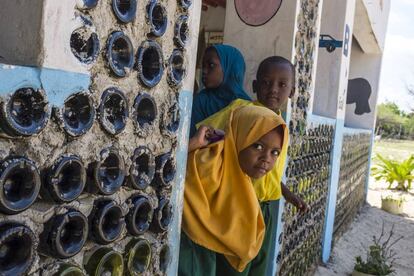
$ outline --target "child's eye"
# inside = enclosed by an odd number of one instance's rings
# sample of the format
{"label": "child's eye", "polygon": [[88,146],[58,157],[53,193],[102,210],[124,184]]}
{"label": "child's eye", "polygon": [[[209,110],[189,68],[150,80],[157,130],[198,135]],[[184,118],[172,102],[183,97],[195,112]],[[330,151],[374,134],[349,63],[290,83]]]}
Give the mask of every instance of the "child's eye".
{"label": "child's eye", "polygon": [[215,64],[214,63],[210,63],[208,64],[209,68],[214,68],[215,66]]}
{"label": "child's eye", "polygon": [[287,84],[285,83],[281,83],[280,86],[283,87],[287,87]]}
{"label": "child's eye", "polygon": [[280,155],[278,154],[280,154],[278,150],[274,150],[273,152],[272,150],[272,155],[276,156],[276,157]]}
{"label": "child's eye", "polygon": [[263,148],[263,145],[259,144],[254,144],[253,147],[258,150],[263,150],[264,146]]}

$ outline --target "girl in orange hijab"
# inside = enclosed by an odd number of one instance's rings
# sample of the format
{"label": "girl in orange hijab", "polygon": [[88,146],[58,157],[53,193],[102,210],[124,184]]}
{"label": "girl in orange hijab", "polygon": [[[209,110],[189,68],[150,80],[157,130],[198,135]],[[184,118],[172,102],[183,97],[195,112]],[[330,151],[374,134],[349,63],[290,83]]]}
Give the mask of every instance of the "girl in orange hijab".
{"label": "girl in orange hijab", "polygon": [[196,135],[190,142],[185,184],[184,205],[182,228],[183,232],[180,250],[179,275],[215,275],[215,253],[222,254],[236,271],[243,271],[245,267],[257,254],[263,242],[265,226],[257,197],[251,180],[260,178],[272,169],[280,153],[287,145],[286,141],[287,133],[286,125],[282,118],[267,108],[256,106],[246,106],[237,109],[232,112],[223,140],[205,146],[213,131],[206,127],[200,127]]}

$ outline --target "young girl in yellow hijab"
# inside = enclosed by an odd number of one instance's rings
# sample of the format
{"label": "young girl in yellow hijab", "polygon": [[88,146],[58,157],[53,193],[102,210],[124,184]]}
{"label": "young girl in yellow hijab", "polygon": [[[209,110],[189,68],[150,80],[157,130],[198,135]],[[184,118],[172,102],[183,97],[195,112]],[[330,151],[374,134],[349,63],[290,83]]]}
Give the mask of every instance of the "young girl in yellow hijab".
{"label": "young girl in yellow hijab", "polygon": [[[263,242],[265,226],[257,197],[253,186],[252,179],[260,178],[272,169],[279,155],[287,146],[287,128],[282,118],[267,108],[256,106],[245,106],[232,111],[224,139],[203,148],[195,149],[189,153],[185,186],[183,219],[182,226],[183,233],[180,251],[179,275],[216,275],[216,253],[222,254],[236,271],[243,271],[245,267],[257,254]],[[210,130],[205,128],[200,128],[198,137],[208,138]],[[190,150],[206,144],[202,142],[197,145],[189,144]]]}

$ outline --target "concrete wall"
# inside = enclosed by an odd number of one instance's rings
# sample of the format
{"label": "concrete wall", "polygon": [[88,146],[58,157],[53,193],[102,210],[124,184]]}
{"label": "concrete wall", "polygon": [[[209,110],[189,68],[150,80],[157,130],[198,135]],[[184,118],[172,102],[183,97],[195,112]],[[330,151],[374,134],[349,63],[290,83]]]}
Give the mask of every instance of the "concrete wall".
{"label": "concrete wall", "polygon": [[[74,11],[76,7],[76,2],[72,0],[62,0],[58,1],[52,0],[44,0],[44,13],[42,25],[43,34],[42,39],[43,40],[41,49],[42,53],[41,62],[39,66],[87,74],[91,66],[79,62],[72,53],[70,42],[72,32],[78,28],[86,25],[80,13]],[[113,25],[114,20],[109,20],[111,17],[106,16],[107,25]],[[100,45],[101,49],[103,49],[105,45],[103,40],[101,40]],[[96,29],[92,20],[92,24],[91,28],[96,32]]]}
{"label": "concrete wall", "polygon": [[[140,237],[150,240],[153,250],[151,266],[146,275],[165,274],[159,271],[159,251],[161,244],[168,244],[171,249],[171,264],[167,270],[167,275],[176,275],[178,260],[178,253],[188,135],[195,69],[195,58],[197,46],[201,6],[201,1],[193,1],[193,5],[187,10],[179,6],[180,1],[160,1],[165,8],[168,18],[168,26],[165,34],[161,37],[154,38],[161,46],[163,61],[162,65],[168,65],[168,60],[172,52],[178,46],[173,42],[175,22],[181,14],[187,14],[189,18],[189,41],[183,50],[185,58],[186,77],[180,86],[170,86],[167,77],[168,66],[165,67],[160,83],[151,88],[145,86],[140,82],[138,71],[134,68],[128,71],[124,78],[117,77],[111,72],[106,59],[106,41],[113,30],[122,30],[132,41],[135,56],[138,49],[147,36],[150,28],[146,18],[146,6],[149,1],[138,1],[136,20],[126,24],[120,22],[114,15],[110,1],[98,1],[97,7],[87,11],[77,9],[82,0],[5,0],[1,2],[0,17],[0,69],[0,99],[2,103],[16,90],[23,87],[31,87],[44,90],[50,107],[61,108],[66,98],[76,92],[89,91],[94,102],[93,110],[101,103],[102,92],[109,87],[115,86],[125,93],[130,113],[136,96],[143,91],[154,97],[158,112],[151,131],[142,137],[138,135],[132,114],[128,119],[124,131],[116,136],[105,133],[96,117],[91,128],[85,134],[78,137],[71,137],[64,132],[55,115],[38,135],[25,138],[0,138],[0,163],[9,155],[24,155],[35,162],[40,171],[46,172],[61,155],[70,153],[78,155],[86,166],[95,161],[103,148],[115,147],[126,162],[127,175],[132,162],[131,157],[137,147],[144,145],[151,149],[154,155],[171,152],[177,163],[176,177],[171,188],[161,190],[152,185],[142,191],[138,191],[124,185],[114,194],[108,197],[120,204],[125,215],[131,207],[127,202],[127,197],[137,193],[148,196],[154,208],[158,205],[158,197],[162,195],[171,199],[173,210],[173,222],[165,233],[158,234],[152,231],[147,232]],[[15,215],[0,214],[0,222],[12,220],[22,223],[31,228],[37,238],[44,229],[44,224],[48,219],[70,207],[76,208],[86,216],[90,214],[95,200],[102,198],[97,194],[84,191],[80,197],[68,204],[59,204],[41,197],[28,209]],[[96,60],[87,66],[75,58],[70,47],[70,36],[75,29],[88,23],[83,20],[81,15],[89,18],[93,23],[91,27],[98,34],[100,50]],[[89,238],[81,252],[64,261],[83,267],[84,256],[89,256],[98,246]],[[32,275],[40,275],[44,264],[55,262],[54,256],[43,256],[34,248],[34,263],[30,270]],[[165,134],[165,122],[171,120],[176,116],[169,110],[174,106],[178,106],[180,111],[180,126],[177,132]],[[108,246],[122,253],[132,236],[124,229],[118,240]]]}
{"label": "concrete wall", "polygon": [[[353,23],[355,4],[355,0],[349,0],[347,1],[325,1],[322,10],[321,35],[327,34],[342,42],[342,47],[330,53],[324,48],[319,48],[317,64],[317,70],[313,108],[313,114],[324,116],[331,118],[344,118],[345,110],[346,93],[349,67],[349,63],[351,52]],[[333,10],[338,12],[332,13]]]}
{"label": "concrete wall", "polygon": [[180,114],[180,126],[177,134],[178,144],[176,156],[177,162],[177,173],[175,185],[176,185],[171,194],[172,202],[175,202],[174,209],[175,217],[174,215],[171,228],[169,231],[168,241],[171,246],[172,258],[171,264],[167,271],[167,275],[172,276],[176,276],[178,267],[181,229],[181,216],[183,208],[184,187],[188,150],[188,142],[190,126],[190,118],[191,114],[195,74],[196,68],[197,51],[199,31],[201,7],[201,1],[194,1],[189,11],[189,40],[186,52],[187,58],[186,62],[187,66],[186,78],[184,80],[178,97]]}
{"label": "concrete wall", "polygon": [[[79,13],[75,12],[77,4],[76,0],[62,0],[58,1],[50,0],[23,0],[17,1],[9,0],[5,0],[0,11],[0,25],[1,27],[0,42],[1,55],[4,63],[43,67],[87,74],[90,67],[85,64],[80,63],[71,52],[70,39],[72,32],[85,24]],[[25,42],[22,43],[23,38]]]}
{"label": "concrete wall", "polygon": [[351,65],[350,64],[349,83],[350,86],[347,93],[347,101],[345,125],[349,127],[355,127],[369,129],[373,128],[375,123],[375,116],[382,57],[390,7],[390,0],[385,0],[377,1],[357,0],[354,23],[354,29],[353,33],[355,40],[352,44]]}
{"label": "concrete wall", "polygon": [[221,7],[220,6],[216,7],[209,6],[207,10],[205,12],[204,9],[201,13],[200,29],[204,29],[206,31],[224,31],[225,19],[226,13],[226,9]]}
{"label": "concrete wall", "polygon": [[354,34],[364,52],[371,53],[380,53],[384,50],[385,37],[387,26],[391,0],[381,0],[377,1],[365,0],[356,0],[356,10]]}
{"label": "concrete wall", "polygon": [[[322,261],[327,262],[329,258],[332,246],[332,237],[335,213],[336,211],[336,196],[338,184],[343,131],[345,112],[346,94],[348,82],[349,66],[351,54],[352,35],[355,7],[355,0],[348,0],[346,1],[324,1],[321,28],[321,35],[329,35],[342,42],[342,47],[336,49],[330,53],[324,48],[319,48],[318,61],[315,92],[313,106],[313,114],[335,119],[335,131],[333,147],[331,154],[332,161],[331,165],[326,214],[323,236]],[[333,10],[338,12],[332,14]]]}
{"label": "concrete wall", "polygon": [[370,24],[376,38],[378,42],[379,47],[383,52],[385,41],[385,35],[387,30],[388,18],[391,4],[391,0],[381,0],[377,1],[367,0],[362,0],[365,6],[370,20]]}
{"label": "concrete wall", "polygon": [[[374,127],[375,119],[375,112],[378,95],[378,89],[381,67],[382,55],[376,54],[370,54],[364,53],[358,43],[354,42],[352,45],[349,79],[352,80],[359,78],[363,78],[369,82],[371,88],[371,92],[368,100],[369,110],[365,109],[366,112],[362,114],[355,114],[358,113],[356,109],[358,103],[355,102],[347,104],[346,108],[345,125],[346,127],[370,129]],[[359,102],[362,106],[366,106],[366,100],[367,96],[363,96],[369,92],[355,91],[354,93],[361,96]],[[348,103],[351,92],[348,90]]]}
{"label": "concrete wall", "polygon": [[[32,65],[38,65],[40,61],[39,56],[41,52],[42,41],[41,36],[42,17],[43,7],[43,0],[22,0],[18,1],[8,0],[3,0],[1,4],[2,6],[0,10],[0,62],[9,64]],[[25,16],[15,16],[19,14]],[[17,27],[20,31],[15,31]],[[20,42],[24,39],[25,43]]]}

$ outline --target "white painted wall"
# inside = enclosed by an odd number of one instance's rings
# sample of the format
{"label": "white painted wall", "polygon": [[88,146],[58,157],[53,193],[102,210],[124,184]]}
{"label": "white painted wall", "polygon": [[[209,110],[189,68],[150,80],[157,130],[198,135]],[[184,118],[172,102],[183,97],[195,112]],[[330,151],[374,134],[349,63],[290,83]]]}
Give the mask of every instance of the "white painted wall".
{"label": "white painted wall", "polygon": [[372,29],[377,40],[380,48],[382,51],[384,48],[385,40],[385,36],[387,28],[388,18],[391,2],[390,0],[362,0],[365,6],[369,17]]}
{"label": "white painted wall", "polygon": [[375,121],[376,107],[378,96],[378,90],[383,50],[390,8],[390,0],[356,0],[356,7],[354,23],[354,36],[355,40],[352,46],[349,79],[359,78],[360,77],[366,79],[370,83],[372,91],[369,101],[371,112],[358,115],[354,113],[356,104],[347,104],[346,109],[345,122],[345,126],[349,127],[371,129],[374,127]]}
{"label": "white painted wall", "polygon": [[[272,55],[279,55],[293,61],[294,51],[294,38],[296,26],[296,19],[298,0],[290,0],[288,1],[283,1],[281,7],[275,16],[263,26],[253,27],[247,25],[241,21],[235,9],[234,1],[227,1],[224,34],[224,43],[232,45],[238,48],[242,53],[246,62],[246,75],[244,84],[247,91],[252,92],[252,82],[255,78],[257,68],[260,62],[265,58]],[[251,96],[255,97],[252,93]]]}
{"label": "white painted wall", "polygon": [[223,31],[225,23],[226,9],[218,6],[219,7],[213,7],[209,6],[207,10],[207,11],[202,10],[201,14],[200,29],[204,29],[206,31]]}
{"label": "white painted wall", "polygon": [[376,54],[383,52],[386,32],[390,7],[390,0],[356,0],[356,13],[354,25],[354,35],[364,52]]}
{"label": "white painted wall", "polygon": [[360,78],[364,78],[369,81],[372,91],[369,101],[371,112],[367,114],[359,115],[354,114],[356,104],[346,104],[345,127],[371,129],[374,127],[375,119],[375,112],[378,95],[378,89],[382,57],[382,54],[367,54],[363,52],[358,43],[354,42],[352,46],[349,79]]}
{"label": "white painted wall", "polygon": [[[348,80],[349,64],[351,53],[352,33],[355,8],[355,0],[347,0],[343,1],[324,1],[322,11],[321,34],[326,34],[330,35],[335,39],[343,42],[342,48],[337,48],[334,52],[330,53],[324,48],[319,48],[317,66],[317,71],[314,98],[313,107],[314,114],[331,118],[335,118],[344,119],[345,113],[346,92]],[[348,38],[348,52],[345,51],[346,43],[346,35]],[[348,25],[349,31],[346,34],[346,25]],[[336,11],[334,14],[332,11]]]}
{"label": "white painted wall", "polygon": [[[75,9],[76,5],[77,5],[76,0],[44,0],[44,12],[42,27],[43,37],[41,66],[48,68],[57,69],[87,74],[90,66],[83,64],[73,55],[70,46],[70,40],[72,32],[83,25],[82,21]],[[104,41],[100,41],[100,48],[104,47]]]}
{"label": "white painted wall", "polygon": [[75,8],[78,0],[23,0],[19,1],[13,0],[3,0],[1,4],[0,15],[0,56],[2,56],[1,62],[23,65],[43,67],[87,74],[90,67],[78,61],[72,53],[70,47],[70,38],[73,31],[83,25],[82,20],[77,16]]}
{"label": "white painted wall", "polygon": [[187,66],[186,77],[183,83],[183,87],[182,87],[184,91],[193,91],[194,87],[194,83],[196,68],[196,61],[197,55],[198,41],[200,21],[202,17],[200,16],[201,6],[201,2],[195,1],[191,7],[189,14],[189,27],[190,25],[189,34],[189,40],[186,52],[187,52]]}

